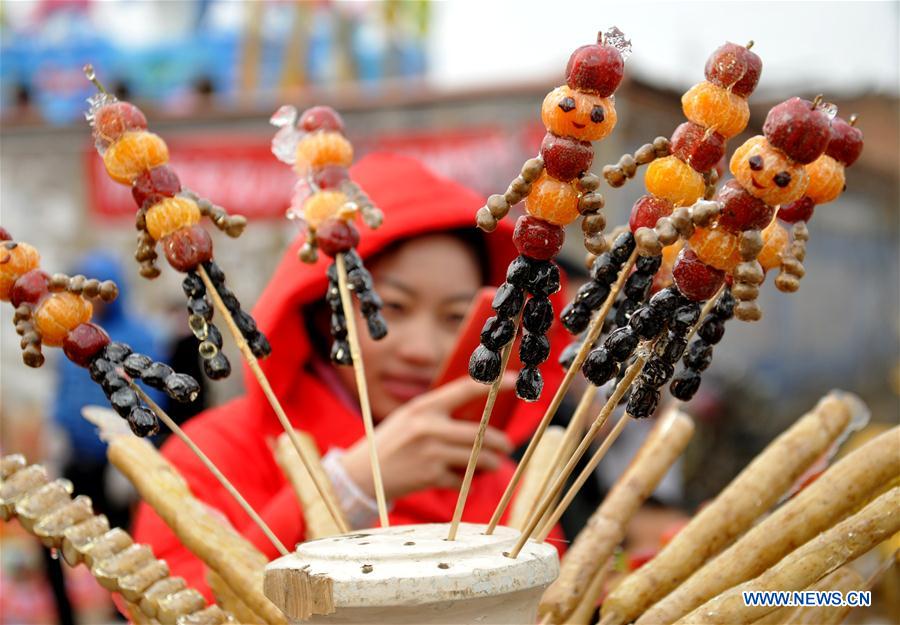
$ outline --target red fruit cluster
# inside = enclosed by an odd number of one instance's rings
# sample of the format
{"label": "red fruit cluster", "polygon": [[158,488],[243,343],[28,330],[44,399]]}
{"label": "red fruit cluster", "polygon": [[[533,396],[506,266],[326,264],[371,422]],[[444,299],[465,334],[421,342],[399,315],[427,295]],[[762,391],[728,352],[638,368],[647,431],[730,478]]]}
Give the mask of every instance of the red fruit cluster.
{"label": "red fruit cluster", "polygon": [[148,126],[146,117],[138,107],[128,102],[119,101],[100,107],[94,114],[94,127],[98,136],[108,142],[113,142],[126,132],[132,130],[146,130]]}
{"label": "red fruit cluster", "polygon": [[328,256],[333,257],[339,253],[346,252],[358,245],[360,238],[359,232],[353,224],[339,219],[332,218],[324,221],[316,230],[316,240],[320,249]]}
{"label": "red fruit cluster", "polygon": [[792,224],[799,221],[809,221],[814,213],[815,203],[809,196],[805,196],[786,206],[780,207],[778,211],[778,218],[787,223]]}
{"label": "red fruit cluster", "polygon": [[17,307],[24,303],[37,304],[40,300],[48,291],[49,276],[43,271],[39,269],[33,269],[19,277],[14,283],[10,292],[10,301],[13,307]]}
{"label": "red fruit cluster", "polygon": [[204,228],[198,225],[194,225],[190,227],[181,228],[175,232],[163,238],[162,245],[166,257],[171,266],[178,271],[185,272],[195,269],[199,265],[212,259],[213,251],[213,246],[211,238]]}
{"label": "red fruit cluster", "polygon": [[181,189],[180,180],[173,170],[168,165],[163,165],[144,171],[135,180],[132,187],[132,194],[137,206],[144,208],[148,208],[167,197],[174,197]]}
{"label": "red fruit cluster", "polygon": [[517,220],[513,236],[513,243],[520,254],[537,260],[549,260],[555,257],[561,249],[565,238],[565,233],[563,228],[526,214]]}
{"label": "red fruit cluster", "polygon": [[102,328],[92,323],[81,323],[66,335],[62,346],[64,353],[69,360],[78,365],[84,367],[89,366],[92,359],[98,352],[110,342],[110,338]]}
{"label": "red fruit cluster", "polygon": [[569,87],[575,90],[597,94],[601,97],[607,97],[613,94],[622,80],[624,73],[624,61],[619,50],[611,46],[601,44],[602,37],[598,34],[598,44],[592,44],[579,47],[571,55],[566,68],[566,80]]}
{"label": "red fruit cluster", "polygon": [[674,209],[674,205],[668,200],[664,198],[652,195],[644,195],[636,201],[631,210],[629,225],[631,231],[636,232],[638,228],[645,227],[653,229],[660,218],[670,215]]}
{"label": "red fruit cluster", "polygon": [[830,120],[819,108],[809,101],[794,97],[777,105],[770,110],[763,127],[764,135],[771,145],[779,149],[795,162],[805,164],[813,162],[825,151],[831,138]]}
{"label": "red fruit cluster", "polygon": [[746,98],[753,92],[761,75],[762,63],[761,58],[746,47],[731,43],[727,43],[715,50],[709,58],[705,67],[705,76],[708,81],[720,87],[726,88],[730,87],[733,94]]}
{"label": "red fruit cluster", "polygon": [[722,208],[717,225],[736,233],[746,230],[763,229],[770,223],[775,208],[770,206],[744,189],[737,180],[729,180],[718,192],[716,198],[722,204]]}
{"label": "red fruit cluster", "polygon": [[11,235],[5,228],[1,227],[0,228],[0,241],[3,241],[12,240],[12,236]]}
{"label": "red fruit cluster", "polygon": [[326,106],[315,106],[305,111],[301,116],[299,125],[304,131],[311,132],[318,130],[326,130],[339,132],[343,132],[344,126],[342,119],[338,113],[330,107]]}
{"label": "red fruit cluster", "polygon": [[695,170],[702,173],[710,170],[721,160],[725,153],[725,138],[717,132],[709,130],[692,122],[685,122],[677,127],[671,138],[672,151],[675,156],[687,163]]}
{"label": "red fruit cluster", "polygon": [[572,181],[588,170],[592,164],[594,153],[591,143],[587,141],[582,141],[569,137],[561,137],[548,132],[543,139],[540,152],[547,173],[556,179],[565,182]]}
{"label": "red fruit cluster", "polygon": [[313,172],[313,181],[320,190],[339,190],[340,186],[349,179],[349,174],[346,167],[335,165],[328,165]]}
{"label": "red fruit cluster", "polygon": [[831,132],[830,139],[825,153],[847,167],[853,164],[858,158],[863,148],[863,135],[861,130],[851,125],[839,116],[831,121]]}
{"label": "red fruit cluster", "polygon": [[714,295],[722,285],[725,279],[725,272],[708,265],[700,260],[692,250],[685,248],[679,255],[673,268],[673,278],[679,290],[684,296],[693,301],[705,301]]}

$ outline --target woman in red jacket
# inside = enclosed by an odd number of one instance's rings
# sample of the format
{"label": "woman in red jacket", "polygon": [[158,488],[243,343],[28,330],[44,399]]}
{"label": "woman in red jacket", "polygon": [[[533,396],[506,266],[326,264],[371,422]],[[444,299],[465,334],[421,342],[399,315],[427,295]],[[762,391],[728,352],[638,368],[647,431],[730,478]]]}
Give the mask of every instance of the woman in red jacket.
{"label": "woman in red jacket", "polygon": [[[511,241],[511,223],[505,222],[488,237],[473,228],[473,215],[484,199],[464,187],[435,175],[412,159],[389,155],[373,155],[359,161],[350,174],[384,212],[386,222],[376,231],[365,230],[358,250],[371,270],[389,328],[388,336],[377,343],[361,332],[362,350],[374,419],[377,447],[392,524],[448,522],[453,514],[458,488],[478,425],[449,418],[454,408],[487,393],[487,388],[464,378],[430,391],[429,386],[454,345],[459,324],[481,285],[502,283],[506,266],[516,253]],[[294,426],[315,437],[324,465],[353,528],[377,526],[377,514],[365,437],[351,367],[335,367],[328,361],[329,333],[324,259],[314,266],[305,265],[296,258],[301,241],[293,242],[257,304],[254,315],[273,346],[272,355],[260,362]],[[274,459],[270,446],[282,429],[254,379],[248,378],[246,395],[191,419],[184,429],[222,471],[287,546],[305,540],[303,514],[295,494]],[[462,520],[487,523],[515,467],[507,454],[527,439],[540,418],[552,393],[544,393],[544,400],[532,404],[518,403],[503,432],[490,427]],[[195,495],[223,513],[234,527],[272,559],[278,554],[252,521],[180,441],[171,437],[162,452],[183,474]],[[149,543],[175,574],[209,595],[201,564],[146,504],[140,505],[133,532],[137,541]],[[556,337],[552,356],[543,369],[548,390],[557,387],[562,374],[555,361],[564,338]]]}

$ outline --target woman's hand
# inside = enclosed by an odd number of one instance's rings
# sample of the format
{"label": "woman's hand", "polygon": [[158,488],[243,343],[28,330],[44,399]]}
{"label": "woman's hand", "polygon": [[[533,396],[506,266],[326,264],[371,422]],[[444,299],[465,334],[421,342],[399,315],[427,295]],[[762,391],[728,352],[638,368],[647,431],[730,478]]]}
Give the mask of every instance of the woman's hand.
{"label": "woman's hand", "polygon": [[[454,409],[478,397],[486,397],[490,388],[467,378],[461,378],[417,397],[388,415],[375,429],[374,437],[387,499],[396,499],[410,493],[432,487],[457,488],[461,485],[462,479],[478,429],[479,423],[456,420],[450,416]],[[367,440],[363,437],[342,456],[341,461],[348,475],[365,493],[374,498],[374,487]],[[502,459],[512,451],[512,445],[501,430],[488,426],[485,432],[484,443],[476,465],[480,470],[494,470],[499,467]],[[502,382],[502,389],[513,388],[516,376],[507,373]]]}

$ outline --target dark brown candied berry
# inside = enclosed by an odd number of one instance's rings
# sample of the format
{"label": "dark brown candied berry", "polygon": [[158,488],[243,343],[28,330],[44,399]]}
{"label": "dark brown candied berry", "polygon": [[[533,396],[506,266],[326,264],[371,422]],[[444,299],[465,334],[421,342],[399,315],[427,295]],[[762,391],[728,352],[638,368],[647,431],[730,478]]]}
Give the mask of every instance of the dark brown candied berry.
{"label": "dark brown candied berry", "polygon": [[640,308],[633,313],[629,320],[629,326],[633,329],[636,336],[642,339],[651,339],[660,335],[665,328],[666,318],[661,312],[648,305]]}
{"label": "dark brown candied berry", "polygon": [[591,320],[591,310],[579,303],[571,302],[563,310],[560,317],[561,321],[566,329],[573,334],[579,334],[587,328]]}
{"label": "dark brown candied berry", "polygon": [[566,77],[567,85],[574,90],[594,93],[602,97],[607,97],[613,94],[619,85],[624,75],[624,61],[620,53],[614,46],[597,44],[584,45],[576,49],[571,55],[566,68]]}
{"label": "dark brown candied berry", "polygon": [[212,358],[204,359],[202,361],[204,372],[209,379],[216,380],[222,379],[228,377],[231,372],[231,366],[227,357],[219,351]]}
{"label": "dark brown candied berry", "polygon": [[814,214],[815,202],[808,196],[804,196],[790,204],[779,207],[777,215],[784,222],[792,224],[801,221],[808,222]]}
{"label": "dark brown candied berry", "polygon": [[549,357],[550,351],[550,345],[549,341],[545,335],[526,332],[523,336],[520,344],[519,353],[519,358],[521,362],[527,366],[536,366],[544,362]]}
{"label": "dark brown candied berry", "polygon": [[13,307],[18,308],[22,303],[37,304],[42,297],[48,293],[49,275],[45,272],[39,269],[34,269],[25,273],[15,280],[10,291],[9,300]]}
{"label": "dark brown candied berry", "polygon": [[165,237],[161,241],[164,253],[170,265],[178,271],[185,272],[193,270],[203,263],[212,259],[213,249],[212,239],[203,227],[195,225],[188,228],[182,228]]}
{"label": "dark brown candied berry", "polygon": [[[367,326],[370,337],[375,340],[380,340],[388,334],[388,328],[384,319],[380,313],[374,313],[366,317]],[[260,335],[266,342],[267,349],[266,354],[271,353],[271,347],[268,346],[268,342],[264,336]]]}
{"label": "dark brown candied berry", "polygon": [[144,372],[141,379],[144,383],[153,388],[160,390],[165,390],[167,378],[174,375],[174,370],[169,366],[164,363],[158,362],[153,362]]}
{"label": "dark brown candied berry", "polygon": [[831,136],[831,121],[820,109],[806,100],[794,96],[770,109],[763,126],[763,133],[771,145],[781,150],[790,158],[799,164],[809,164],[825,152]]}
{"label": "dark brown candied berry", "polygon": [[516,395],[521,399],[528,402],[536,401],[540,397],[544,383],[538,368],[526,366],[519,372],[516,382]]}
{"label": "dark brown candied berry", "polygon": [[684,369],[675,375],[670,385],[670,391],[673,397],[682,401],[689,401],[696,393],[699,388],[701,381],[701,377],[699,373],[690,369]]}
{"label": "dark brown candied berry", "polygon": [[362,259],[354,248],[344,253],[344,258],[346,267],[348,271],[356,269],[364,268]]}
{"label": "dark brown candied berry", "polygon": [[679,253],[673,268],[673,278],[682,295],[693,301],[703,301],[713,296],[723,283],[725,278],[725,273],[701,261],[692,250],[686,248]]}
{"label": "dark brown candied berry", "polygon": [[132,353],[132,349],[129,345],[119,342],[111,342],[104,348],[103,357],[107,360],[115,364],[121,364],[128,355]]}
{"label": "dark brown candied berry", "polygon": [[525,299],[525,291],[509,283],[504,283],[498,289],[492,302],[492,307],[497,313],[498,317],[508,319],[515,317],[523,307]]}
{"label": "dark brown candied berry", "polygon": [[352,356],[350,351],[350,347],[348,342],[344,340],[335,340],[332,345],[330,355],[331,361],[336,364],[341,365],[352,365]]}
{"label": "dark brown candied berry", "polygon": [[713,353],[713,346],[703,340],[695,340],[690,345],[684,357],[683,361],[686,367],[698,372],[705,370],[711,362]]}
{"label": "dark brown candied berry", "polygon": [[561,353],[558,362],[564,369],[568,370],[572,365],[581,346],[581,341],[574,341],[565,347]]}
{"label": "dark brown candied berry", "polygon": [[654,275],[635,271],[626,281],[623,291],[627,298],[636,301],[643,301],[647,295],[653,282]]}
{"label": "dark brown candied berry", "polygon": [[216,290],[225,307],[233,314],[235,314],[242,309],[239,301],[232,291],[226,287],[221,285],[216,287]]}
{"label": "dark brown candied berry", "polygon": [[79,366],[88,367],[105,346],[110,343],[110,338],[102,328],[92,323],[83,323],[78,326],[68,333],[63,342],[63,351],[68,359]]}
{"label": "dark brown candied berry", "polygon": [[639,256],[636,260],[635,267],[635,271],[639,273],[648,274],[652,276],[654,274],[658,271],[662,263],[662,255],[646,256]]}
{"label": "dark brown candied berry", "polygon": [[649,418],[654,412],[658,404],[660,397],[659,391],[649,386],[639,384],[633,388],[630,394],[626,408],[626,412],[635,418]]}
{"label": "dark brown candied berry", "polygon": [[221,349],[223,345],[223,340],[222,335],[220,331],[216,325],[212,324],[208,324],[207,329],[207,337],[205,340],[209,342],[217,348]]}
{"label": "dark brown candied berry", "polygon": [[211,260],[203,265],[212,283],[217,286],[224,285],[226,277],[223,271],[215,261]]}
{"label": "dark brown candied berry", "polygon": [[741,97],[746,98],[752,93],[756,86],[762,70],[762,62],[759,56],[746,47],[729,42],[715,50],[709,58],[705,67],[705,76],[708,81],[723,88],[731,88],[732,93]]}
{"label": "dark brown candied berry", "polygon": [[483,345],[493,351],[499,351],[505,346],[514,338],[515,330],[515,323],[510,319],[503,319],[496,317],[490,317],[485,323],[481,332],[480,340]]}
{"label": "dark brown candied berry", "polygon": [[625,232],[617,236],[611,247],[609,252],[612,262],[620,266],[627,260],[635,248],[635,240],[634,235],[630,232]]}
{"label": "dark brown candied berry", "polygon": [[552,324],[554,316],[552,304],[548,298],[532,297],[526,303],[524,310],[522,323],[524,328],[529,332],[540,334],[544,334],[548,331]]}
{"label": "dark brown candied berry", "polygon": [[712,345],[717,344],[723,337],[725,330],[724,321],[718,319],[713,317],[708,317],[700,326],[697,333],[700,338]]}
{"label": "dark brown candied berry", "polygon": [[545,134],[541,145],[540,152],[547,173],[555,179],[566,182],[574,180],[590,169],[594,155],[592,144],[587,141],[582,141],[569,137],[561,137],[549,132]]}
{"label": "dark brown candied berry", "polygon": [[501,369],[501,357],[499,353],[491,350],[480,344],[471,355],[468,367],[469,374],[471,378],[479,382],[487,384],[492,383],[499,377]]}
{"label": "dark brown candied berry", "polygon": [[631,327],[625,326],[613,331],[605,340],[603,346],[616,361],[620,362],[629,357],[637,346],[639,341],[638,336]]}
{"label": "dark brown candied berry", "polygon": [[560,287],[560,273],[559,269],[554,263],[547,261],[542,261],[535,267],[528,284],[527,289],[534,297],[547,297],[559,291]]}
{"label": "dark brown candied berry", "polygon": [[138,353],[132,353],[123,361],[122,366],[126,373],[133,378],[141,378],[146,369],[153,363],[153,360],[148,356]]}
{"label": "dark brown candied berry", "polygon": [[377,312],[383,308],[383,300],[373,289],[365,292],[357,294],[360,305],[360,309],[363,315],[368,315]]}
{"label": "dark brown candied berry", "polygon": [[747,191],[735,180],[730,180],[718,191],[716,199],[723,206],[718,221],[718,225],[732,232],[765,228],[770,222],[775,209]]}
{"label": "dark brown candied berry", "polygon": [[674,287],[669,287],[654,294],[649,301],[650,306],[658,310],[668,318],[678,305],[683,303],[683,299]]}
{"label": "dark brown candied berry", "polygon": [[104,377],[101,381],[101,386],[104,392],[108,397],[120,389],[128,386],[128,382],[115,369],[106,373]]}
{"label": "dark brown candied berry", "polygon": [[201,297],[193,298],[188,299],[188,303],[187,307],[190,314],[199,316],[209,322],[213,316],[213,309],[212,305],[206,296]]}
{"label": "dark brown candied berry", "polygon": [[182,288],[186,296],[190,298],[197,297],[205,295],[206,291],[205,284],[196,272],[189,271],[182,282]]}
{"label": "dark brown candied berry", "polygon": [[641,373],[641,383],[654,388],[658,388],[665,384],[671,378],[674,373],[674,364],[663,360],[660,358],[653,358],[646,363]]}
{"label": "dark brown candied berry", "polygon": [[309,108],[303,112],[298,123],[299,127],[308,132],[312,132],[320,130],[343,132],[344,126],[341,116],[331,107],[321,105]]}
{"label": "dark brown candied berry", "polygon": [[671,332],[670,331],[665,340],[658,342],[654,349],[654,352],[658,358],[667,363],[674,365],[681,359],[687,347],[688,343],[687,339],[683,336]]}
{"label": "dark brown candied berry", "polygon": [[860,129],[853,126],[840,117],[835,117],[831,122],[830,139],[825,153],[847,167],[853,164],[859,157],[863,148],[863,135]]}
{"label": "dark brown candied berry", "polygon": [[109,400],[112,407],[122,418],[127,418],[133,409],[139,405],[139,399],[135,391],[126,385],[116,390],[109,396]]}
{"label": "dark brown candied berry", "polygon": [[629,221],[629,227],[632,233],[641,227],[654,228],[660,218],[670,215],[674,209],[672,202],[666,199],[651,195],[645,195],[638,199],[634,204],[631,210]]}
{"label": "dark brown candied berry", "polygon": [[115,369],[115,365],[104,358],[100,357],[94,357],[88,368],[88,370],[92,380],[98,384],[102,382],[106,375],[106,374]]}
{"label": "dark brown candied berry", "polygon": [[585,378],[595,386],[601,386],[607,382],[615,376],[619,369],[618,361],[612,357],[605,347],[601,347],[591,351],[588,355],[582,367]]}
{"label": "dark brown candied berry", "polygon": [[344,339],[347,335],[346,317],[342,314],[336,314],[332,313],[330,321],[330,328],[331,336],[336,339]]}
{"label": "dark brown candied berry", "polygon": [[694,170],[702,173],[710,170],[721,160],[725,153],[725,140],[722,135],[692,122],[686,122],[677,127],[671,138],[672,152],[676,157],[689,164]]}
{"label": "dark brown candied berry", "polygon": [[585,283],[578,289],[574,301],[591,311],[599,309],[609,295],[610,287],[603,283],[591,280]]}
{"label": "dark brown candied berry", "polygon": [[555,257],[561,249],[565,239],[565,231],[559,226],[529,215],[522,215],[516,222],[513,237],[513,242],[519,254],[540,261],[547,261]]}
{"label": "dark brown candied berry", "polygon": [[520,255],[511,262],[507,269],[506,282],[514,285],[522,289],[526,287],[532,273],[535,263],[536,262],[527,257]]}
{"label": "dark brown candied berry", "polygon": [[625,299],[619,302],[616,310],[615,321],[615,325],[620,328],[627,326],[634,311],[641,307],[641,303],[635,300]]}
{"label": "dark brown candied berry", "polygon": [[155,435],[159,430],[159,425],[156,416],[148,409],[139,405],[133,408],[129,413],[127,417],[127,421],[133,433],[139,437],[145,437]]}
{"label": "dark brown candied berry", "polygon": [[324,221],[316,230],[316,239],[319,247],[326,255],[333,257],[340,253],[345,252],[357,246],[360,238],[359,232],[353,224],[340,219],[332,218]]}
{"label": "dark brown candied berry", "polygon": [[178,177],[170,166],[162,165],[142,172],[135,180],[132,187],[132,195],[138,207],[148,208],[166,198],[175,196],[182,188]]}
{"label": "dark brown candied berry", "polygon": [[168,396],[181,403],[186,403],[191,402],[196,398],[199,393],[200,389],[199,383],[192,377],[186,374],[179,373],[175,373],[165,378],[165,391]]}
{"label": "dark brown candied berry", "polygon": [[330,285],[326,293],[326,299],[332,310],[342,310],[342,302],[339,289],[337,285]]}
{"label": "dark brown candied berry", "polygon": [[734,314],[735,299],[730,288],[726,288],[718,299],[713,309],[713,313],[722,320],[727,320],[732,318]]}
{"label": "dark brown candied berry", "polygon": [[680,334],[686,334],[699,318],[701,310],[700,306],[695,303],[691,303],[679,307],[675,310],[669,322],[669,326],[671,330]]}
{"label": "dark brown candied berry", "polygon": [[607,251],[596,258],[591,266],[590,275],[592,279],[598,282],[610,285],[616,281],[622,263],[615,263]]}
{"label": "dark brown candied berry", "polygon": [[373,282],[370,274],[364,267],[359,267],[348,271],[347,276],[347,281],[349,289],[358,293],[374,289],[373,288]]}
{"label": "dark brown candied berry", "polygon": [[238,311],[238,313],[233,315],[235,323],[243,335],[246,337],[257,332],[257,326],[255,320],[249,314],[244,311]]}

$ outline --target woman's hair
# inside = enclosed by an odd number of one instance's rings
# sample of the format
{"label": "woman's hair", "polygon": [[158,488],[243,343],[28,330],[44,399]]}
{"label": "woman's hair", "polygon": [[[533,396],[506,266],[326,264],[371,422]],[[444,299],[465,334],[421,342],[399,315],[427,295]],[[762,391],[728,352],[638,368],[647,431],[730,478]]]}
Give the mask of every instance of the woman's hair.
{"label": "woman's hair", "polygon": [[[331,310],[327,302],[323,297],[306,306],[303,311],[303,319],[315,353],[321,358],[327,361],[330,357],[331,342],[330,321]],[[482,286],[489,284],[491,272],[490,260],[484,233],[476,228],[459,228],[429,233],[421,236],[438,235],[444,235],[452,237],[463,243],[473,256],[478,267]],[[401,239],[391,243],[383,249],[366,260],[367,265],[372,266],[381,258],[394,252],[411,239]]]}

